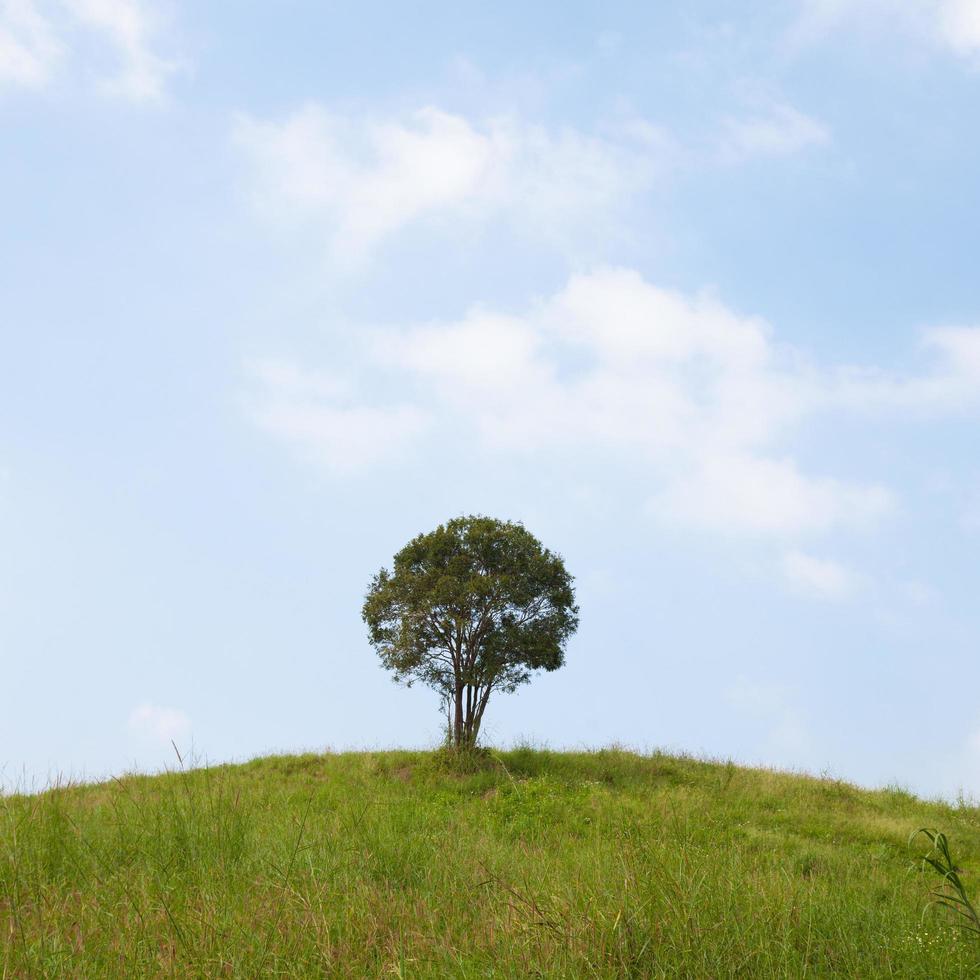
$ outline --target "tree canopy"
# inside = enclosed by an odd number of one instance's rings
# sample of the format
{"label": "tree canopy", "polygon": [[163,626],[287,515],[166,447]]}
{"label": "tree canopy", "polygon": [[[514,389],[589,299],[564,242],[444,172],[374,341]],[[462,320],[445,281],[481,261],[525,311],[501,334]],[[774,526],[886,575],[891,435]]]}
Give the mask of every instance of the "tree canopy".
{"label": "tree canopy", "polygon": [[396,680],[409,685],[420,680],[446,698],[452,712],[451,739],[457,747],[474,746],[490,695],[495,691],[512,691],[529,680],[536,670],[554,671],[564,664],[565,644],[579,624],[571,578],[560,556],[546,549],[522,524],[479,516],[453,518],[429,533],[418,535],[394,556],[392,572],[383,567],[371,580],[362,611],[371,642],[385,667],[392,671]]}

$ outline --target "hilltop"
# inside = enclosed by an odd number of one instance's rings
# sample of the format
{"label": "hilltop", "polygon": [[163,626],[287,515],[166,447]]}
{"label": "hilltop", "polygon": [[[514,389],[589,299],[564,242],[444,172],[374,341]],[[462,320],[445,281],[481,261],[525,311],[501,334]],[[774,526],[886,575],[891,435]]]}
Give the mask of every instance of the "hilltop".
{"label": "hilltop", "polygon": [[940,910],[922,912],[936,878],[917,871],[924,844],[908,845],[909,833],[924,825],[947,831],[969,887],[980,870],[980,813],[974,808],[920,800],[898,790],[869,791],[833,781],[656,754],[641,756],[615,750],[567,753],[520,749],[492,754],[465,772],[438,753],[396,752],[268,757],[240,765],[144,776],[0,799],[0,933],[3,977],[195,976],[610,977],[840,976],[969,977],[978,975],[980,943],[952,927]]}

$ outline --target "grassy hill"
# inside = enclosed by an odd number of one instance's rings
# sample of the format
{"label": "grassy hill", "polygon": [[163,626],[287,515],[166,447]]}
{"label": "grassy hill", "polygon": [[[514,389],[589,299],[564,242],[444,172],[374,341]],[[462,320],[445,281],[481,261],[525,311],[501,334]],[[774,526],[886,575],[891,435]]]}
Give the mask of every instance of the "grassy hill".
{"label": "grassy hill", "polygon": [[502,752],[467,774],[432,753],[397,752],[265,758],[241,765],[117,781],[0,799],[0,977],[277,976],[400,977],[975,977],[980,975],[980,941],[955,929],[941,910],[922,911],[938,876],[918,870],[925,844],[908,847],[909,833],[924,825],[948,831],[960,865],[980,872],[980,813],[972,808],[923,802],[901,791],[865,791],[837,782],[657,755],[643,757],[618,751],[571,754],[525,750]]}

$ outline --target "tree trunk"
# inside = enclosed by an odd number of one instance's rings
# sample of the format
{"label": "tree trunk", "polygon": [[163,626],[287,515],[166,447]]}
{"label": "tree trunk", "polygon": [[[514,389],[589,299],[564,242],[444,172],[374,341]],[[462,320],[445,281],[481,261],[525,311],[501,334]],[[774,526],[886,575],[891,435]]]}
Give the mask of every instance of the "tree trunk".
{"label": "tree trunk", "polygon": [[477,686],[460,682],[455,687],[453,698],[451,737],[453,746],[458,749],[475,747],[483,715],[490,692],[488,687],[481,694]]}
{"label": "tree trunk", "polygon": [[481,724],[483,715],[492,689],[492,684],[490,684],[484,690],[474,707],[473,718],[471,726],[473,743],[475,744]]}
{"label": "tree trunk", "polygon": [[461,747],[463,739],[463,689],[462,684],[457,683],[455,691],[454,706],[453,740],[456,748]]}
{"label": "tree trunk", "polygon": [[475,747],[480,726],[481,719],[486,700],[487,691],[481,694],[479,686],[474,684],[465,684],[465,700],[461,732],[461,736],[456,743],[458,747],[471,748]]}

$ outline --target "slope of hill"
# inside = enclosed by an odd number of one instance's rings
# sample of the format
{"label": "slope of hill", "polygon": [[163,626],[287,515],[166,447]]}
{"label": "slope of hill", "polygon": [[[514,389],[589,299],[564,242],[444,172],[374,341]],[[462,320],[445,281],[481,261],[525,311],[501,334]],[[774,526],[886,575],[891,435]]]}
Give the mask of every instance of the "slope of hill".
{"label": "slope of hill", "polygon": [[980,871],[980,822],[975,808],[923,802],[901,791],[865,791],[837,782],[659,755],[639,756],[614,750],[572,754],[521,749],[500,753],[465,775],[436,753],[396,752],[266,758],[243,764],[0,798],[0,975],[7,977],[271,976],[547,977],[975,977],[980,971],[980,942],[954,927],[939,909],[922,912],[937,876],[919,871],[925,844],[908,845],[909,833],[924,825],[947,831],[963,868]]}

